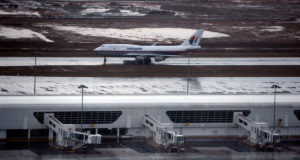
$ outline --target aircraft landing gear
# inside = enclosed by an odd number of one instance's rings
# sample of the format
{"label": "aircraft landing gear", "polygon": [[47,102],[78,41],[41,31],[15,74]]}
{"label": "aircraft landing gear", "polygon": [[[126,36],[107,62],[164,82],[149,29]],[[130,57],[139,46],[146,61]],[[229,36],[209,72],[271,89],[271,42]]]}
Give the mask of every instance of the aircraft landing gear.
{"label": "aircraft landing gear", "polygon": [[151,58],[149,57],[150,58],[137,59],[136,57],[136,59],[132,61],[133,60],[124,60],[123,64],[124,63],[126,65],[151,65]]}
{"label": "aircraft landing gear", "polygon": [[147,58],[140,60],[136,60],[136,63],[139,65],[150,65],[151,63],[151,58]]}
{"label": "aircraft landing gear", "polygon": [[144,59],[144,64],[146,65],[150,65],[151,63],[151,58],[146,58],[148,59]]}
{"label": "aircraft landing gear", "polygon": [[103,66],[107,65],[106,64],[106,55],[104,58]]}

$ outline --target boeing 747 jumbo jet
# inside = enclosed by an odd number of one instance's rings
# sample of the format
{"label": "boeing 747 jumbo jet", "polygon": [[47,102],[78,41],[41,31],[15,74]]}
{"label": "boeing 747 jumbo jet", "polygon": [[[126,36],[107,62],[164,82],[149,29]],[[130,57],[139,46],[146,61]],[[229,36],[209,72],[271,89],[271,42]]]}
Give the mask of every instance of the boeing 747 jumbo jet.
{"label": "boeing 747 jumbo jet", "polygon": [[200,29],[201,30],[196,31],[190,38],[185,40],[181,45],[171,46],[158,46],[154,44],[150,46],[135,45],[131,44],[104,44],[94,49],[94,52],[99,55],[104,56],[104,66],[106,62],[106,57],[135,57],[136,61],[135,62],[139,64],[151,64],[151,57],[153,57],[156,62],[162,61],[169,57],[178,56],[193,51],[198,50],[202,47],[199,46],[200,40],[202,37],[204,30]]}

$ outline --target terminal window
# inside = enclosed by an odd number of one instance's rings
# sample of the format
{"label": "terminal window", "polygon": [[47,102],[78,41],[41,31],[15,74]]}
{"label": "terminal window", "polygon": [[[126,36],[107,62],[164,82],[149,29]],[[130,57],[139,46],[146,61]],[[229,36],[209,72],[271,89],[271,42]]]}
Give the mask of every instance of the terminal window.
{"label": "terminal window", "polygon": [[232,123],[233,121],[233,113],[236,112],[242,112],[244,116],[248,116],[250,114],[250,110],[199,110],[190,110],[188,111],[176,110],[174,111],[167,111],[166,113],[167,115],[173,123]]}
{"label": "terminal window", "polygon": [[[83,118],[82,120],[83,124],[93,124],[91,123],[98,124],[109,124],[114,122],[121,116],[122,112],[123,111],[84,111],[83,114]],[[42,124],[43,124],[44,118],[44,114],[47,113],[54,113],[54,117],[58,119],[60,121],[65,124],[81,124],[81,115],[82,115],[81,111],[73,111],[71,112],[34,112],[34,117]]]}
{"label": "terminal window", "polygon": [[294,110],[294,113],[298,120],[300,120],[300,110]]}

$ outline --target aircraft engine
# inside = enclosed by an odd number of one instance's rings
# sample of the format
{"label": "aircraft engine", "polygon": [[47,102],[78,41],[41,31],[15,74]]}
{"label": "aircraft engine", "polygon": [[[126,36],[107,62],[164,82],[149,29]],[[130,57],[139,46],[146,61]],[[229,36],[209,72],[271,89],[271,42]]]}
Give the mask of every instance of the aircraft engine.
{"label": "aircraft engine", "polygon": [[155,62],[159,62],[165,60],[166,58],[167,57],[157,56],[155,58]]}

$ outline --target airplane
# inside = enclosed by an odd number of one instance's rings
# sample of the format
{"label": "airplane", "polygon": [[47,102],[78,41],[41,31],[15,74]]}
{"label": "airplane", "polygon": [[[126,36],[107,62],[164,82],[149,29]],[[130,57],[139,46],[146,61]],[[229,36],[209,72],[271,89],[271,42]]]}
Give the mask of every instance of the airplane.
{"label": "airplane", "polygon": [[99,55],[104,56],[104,66],[106,63],[106,57],[135,57],[135,62],[137,62],[137,64],[151,64],[151,57],[154,57],[155,62],[159,62],[164,60],[169,57],[177,56],[192,52],[190,51],[194,51],[198,50],[202,47],[200,45],[199,47],[200,40],[202,37],[204,30],[200,29],[199,29],[188,39],[186,39],[183,43],[179,45],[169,46],[157,46],[155,42],[153,45],[147,46],[143,45],[125,44],[104,44],[94,49],[94,53]]}

